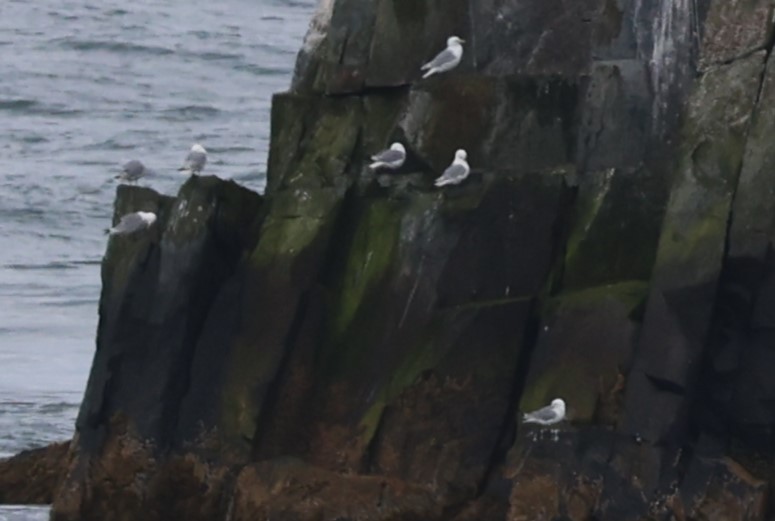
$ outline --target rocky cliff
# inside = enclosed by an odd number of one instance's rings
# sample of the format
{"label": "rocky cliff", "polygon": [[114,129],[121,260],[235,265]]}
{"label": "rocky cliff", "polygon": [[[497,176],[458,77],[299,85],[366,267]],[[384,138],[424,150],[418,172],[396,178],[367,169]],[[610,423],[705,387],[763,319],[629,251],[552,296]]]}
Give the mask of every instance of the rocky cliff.
{"label": "rocky cliff", "polygon": [[[775,68],[771,58],[773,1],[762,0],[323,0],[300,54],[291,92],[274,96],[267,194],[261,196],[213,177],[191,177],[173,199],[141,188],[121,187],[115,211],[155,210],[160,220],[146,233],[110,239],[103,265],[97,348],[63,485],[56,494],[52,517],[57,520],[439,520],[764,520],[774,465],[775,284],[772,245],[775,228],[775,148],[768,143],[775,124]],[[463,62],[457,70],[419,82],[419,67],[453,33],[467,40]],[[542,406],[558,395],[566,400],[570,419],[555,433],[518,424],[519,411]],[[368,156],[396,139],[406,143],[410,157],[400,175],[374,175],[365,167]],[[474,173],[461,185],[438,191],[431,184],[459,148],[466,148]]]}

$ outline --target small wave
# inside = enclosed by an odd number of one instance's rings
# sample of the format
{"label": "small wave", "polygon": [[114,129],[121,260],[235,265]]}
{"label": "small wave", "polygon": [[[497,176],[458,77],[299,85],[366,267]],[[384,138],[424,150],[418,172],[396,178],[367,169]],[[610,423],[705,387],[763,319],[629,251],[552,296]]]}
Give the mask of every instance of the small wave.
{"label": "small wave", "polygon": [[41,115],[76,115],[81,113],[82,111],[74,109],[69,109],[60,104],[53,105],[45,104],[35,100],[22,98],[20,99],[0,99],[0,111],[5,111]]}
{"label": "small wave", "polygon": [[189,120],[193,119],[198,120],[210,119],[218,115],[221,111],[217,108],[207,105],[188,105],[184,106],[171,108],[161,111],[162,119],[178,121],[185,120]]}
{"label": "small wave", "polygon": [[217,36],[217,34],[206,31],[200,30],[197,30],[193,31],[189,31],[188,34],[197,37],[198,39],[205,40],[209,39],[212,36]]}
{"label": "small wave", "polygon": [[269,76],[288,75],[293,71],[290,67],[269,67],[256,64],[241,64],[234,67],[235,70],[246,72],[259,76]]}
{"label": "small wave", "polygon": [[39,404],[37,410],[42,413],[58,413],[68,411],[79,408],[79,403],[63,402],[57,402],[55,403],[49,403]]}
{"label": "small wave", "polygon": [[240,60],[244,58],[244,56],[240,54],[229,53],[209,52],[205,52],[201,53],[189,53],[190,56],[202,58],[209,61],[236,60]]}
{"label": "small wave", "polygon": [[106,51],[118,53],[127,53],[142,54],[158,56],[174,54],[173,50],[164,47],[143,45],[122,42],[95,40],[73,40],[69,38],[61,38],[53,41],[62,47],[75,50],[84,51]]}
{"label": "small wave", "polygon": [[64,270],[77,269],[82,266],[98,265],[102,262],[99,260],[81,260],[79,261],[54,261],[40,264],[18,263],[13,263],[4,265],[4,268],[21,271],[52,270]]}
{"label": "small wave", "polygon": [[20,141],[24,143],[31,144],[44,143],[49,142],[49,139],[43,136],[35,134],[30,134],[20,138]]}
{"label": "small wave", "polygon": [[97,143],[93,143],[82,147],[83,150],[124,150],[135,149],[136,145],[133,144],[123,143],[111,138]]}
{"label": "small wave", "polygon": [[22,112],[26,112],[31,108],[39,105],[38,101],[27,99],[0,99],[0,110],[17,111]]}
{"label": "small wave", "polygon": [[212,146],[208,146],[208,151],[215,154],[223,154],[243,152],[253,152],[256,150],[252,147],[235,145],[235,146],[220,147]]}

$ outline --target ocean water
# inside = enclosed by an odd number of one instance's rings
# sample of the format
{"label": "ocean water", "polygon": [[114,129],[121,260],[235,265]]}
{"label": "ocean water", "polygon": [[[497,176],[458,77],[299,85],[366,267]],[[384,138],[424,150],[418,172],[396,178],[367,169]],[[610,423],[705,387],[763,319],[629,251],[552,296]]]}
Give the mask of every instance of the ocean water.
{"label": "ocean water", "polygon": [[[124,162],[137,157],[157,173],[140,183],[172,195],[186,178],[176,171],[193,142],[201,142],[210,152],[206,173],[234,179],[256,190],[263,191],[268,148],[271,95],[288,88],[294,61],[315,6],[316,0],[139,0],[131,2],[114,0],[1,0],[0,5],[0,273],[0,433],[0,457],[70,437],[93,355],[100,282],[100,261],[105,249],[104,229],[109,226],[117,181],[112,179]],[[0,520],[45,519],[45,509],[1,507]]]}

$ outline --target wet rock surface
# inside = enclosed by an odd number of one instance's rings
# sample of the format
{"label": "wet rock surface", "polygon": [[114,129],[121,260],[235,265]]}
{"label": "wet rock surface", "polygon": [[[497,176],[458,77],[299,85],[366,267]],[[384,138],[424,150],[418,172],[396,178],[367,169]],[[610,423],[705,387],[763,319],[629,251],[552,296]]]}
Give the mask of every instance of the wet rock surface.
{"label": "wet rock surface", "polygon": [[[160,219],[146,232],[110,239],[105,258],[95,359],[63,480],[54,499],[54,520],[460,520],[642,521],[656,519],[767,520],[773,456],[773,327],[771,153],[772,118],[771,5],[763,1],[532,1],[338,0],[322,2],[298,61],[292,91],[274,96],[267,192],[262,196],[213,177],[191,177],[174,197],[131,186],[118,189],[115,216],[138,210],[156,211]],[[463,61],[456,70],[419,82],[419,66],[441,49],[450,33],[467,39]],[[542,406],[559,395],[568,403],[568,419],[554,429],[519,424],[520,412]],[[396,139],[406,144],[408,160],[397,174],[369,172],[367,158]],[[468,151],[472,175],[460,185],[437,191],[432,184],[459,147]]]}
{"label": "wet rock surface", "polygon": [[70,442],[60,442],[41,448],[24,451],[10,458],[0,459],[0,504],[51,504],[55,494],[62,481],[67,464]]}

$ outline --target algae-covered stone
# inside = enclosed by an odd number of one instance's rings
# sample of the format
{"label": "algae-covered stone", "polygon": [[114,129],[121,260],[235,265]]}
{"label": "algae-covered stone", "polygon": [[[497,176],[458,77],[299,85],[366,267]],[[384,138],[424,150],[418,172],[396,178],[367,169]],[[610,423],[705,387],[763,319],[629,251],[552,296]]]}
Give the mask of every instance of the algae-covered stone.
{"label": "algae-covered stone", "polygon": [[104,287],[100,302],[100,321],[97,334],[97,348],[88,384],[77,422],[78,435],[73,443],[73,460],[55,508],[69,519],[101,518],[106,510],[101,498],[108,497],[125,514],[130,517],[149,510],[142,499],[153,490],[151,485],[142,490],[130,485],[138,473],[154,474],[164,467],[160,455],[177,441],[177,425],[182,413],[182,401],[188,390],[189,373],[197,339],[207,318],[212,300],[242,257],[245,244],[250,244],[254,221],[261,207],[260,196],[233,183],[212,177],[193,176],[186,181],[174,199],[161,197],[152,191],[130,187],[120,189],[116,215],[132,210],[157,208],[159,218],[152,228],[138,235],[112,238],[103,265]]}
{"label": "algae-covered stone", "polygon": [[653,440],[663,439],[679,419],[679,411],[684,403],[682,395],[697,375],[700,359],[710,324],[718,280],[722,265],[732,198],[741,164],[748,125],[759,88],[764,56],[758,53],[745,59],[708,71],[700,80],[691,98],[683,132],[681,152],[657,252],[656,265],[634,369],[627,393],[627,428]]}
{"label": "algae-covered stone", "polygon": [[772,137],[775,133],[775,64],[768,60],[766,71],[758,101],[747,138],[742,168],[737,186],[730,227],[729,242],[729,257],[740,258],[748,257],[762,261],[775,234],[775,206],[772,202],[775,191],[775,178],[772,174],[775,169],[775,148],[771,146]]}
{"label": "algae-covered stone", "polygon": [[748,133],[742,167],[730,216],[728,246],[723,275],[717,299],[723,306],[717,307],[711,336],[713,340],[709,348],[710,367],[703,383],[714,412],[724,418],[724,424],[742,433],[747,441],[755,446],[768,443],[764,433],[775,420],[775,414],[769,405],[775,397],[775,383],[772,377],[775,367],[772,346],[775,323],[775,279],[772,267],[772,251],[775,232],[775,206],[772,201],[775,190],[775,151],[771,143],[775,125],[775,66],[769,60],[763,83]]}
{"label": "algae-covered stone", "polygon": [[[773,27],[772,23],[773,11],[773,4],[771,0],[730,0],[722,2],[718,1],[709,2],[710,6],[705,21],[700,56],[700,67],[704,69],[716,64],[726,63],[732,60],[743,57],[757,50],[762,50],[770,43]],[[700,30],[695,26],[694,31]]]}
{"label": "algae-covered stone", "polygon": [[585,172],[581,178],[566,247],[562,284],[565,290],[580,289],[630,280],[648,280],[652,272],[667,196],[665,180],[645,167],[624,169],[611,169],[594,172]]}
{"label": "algae-covered stone", "polygon": [[357,98],[318,98],[292,94],[274,96],[272,116],[272,135],[267,177],[267,195],[276,190],[293,188],[302,190],[323,187],[335,187],[341,191],[349,186],[351,179],[343,174],[347,171],[361,132],[363,113],[361,100]]}
{"label": "algae-covered stone", "polygon": [[543,318],[524,391],[520,403],[520,411],[530,411],[544,406],[559,397],[565,399],[567,415],[574,423],[615,423],[623,398],[625,375],[633,353],[638,327],[630,315],[645,299],[647,292],[646,282],[633,281],[561,294],[548,301]]}

